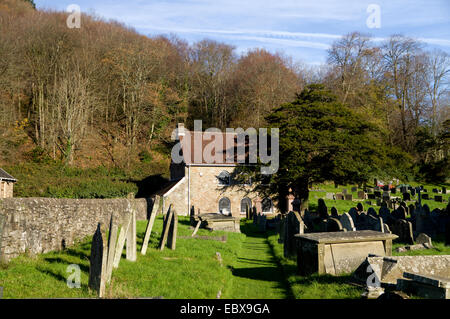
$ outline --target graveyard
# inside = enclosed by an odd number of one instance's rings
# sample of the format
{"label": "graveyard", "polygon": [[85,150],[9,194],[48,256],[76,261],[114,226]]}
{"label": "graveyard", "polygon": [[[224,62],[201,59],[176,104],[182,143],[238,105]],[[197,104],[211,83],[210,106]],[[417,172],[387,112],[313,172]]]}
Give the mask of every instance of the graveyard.
{"label": "graveyard", "polygon": [[[288,215],[265,216],[248,214],[239,221],[240,230],[211,226],[211,218],[192,216],[179,216],[170,208],[164,213],[156,204],[148,220],[135,220],[135,246],[132,245],[132,217],[119,224],[102,225],[92,234],[63,249],[35,255],[25,253],[0,264],[0,284],[5,288],[3,298],[100,298],[231,299],[241,298],[252,299],[361,299],[366,290],[365,284],[355,284],[355,277],[372,253],[400,258],[398,262],[403,262],[401,258],[444,258],[443,269],[434,269],[446,275],[447,259],[450,254],[447,230],[442,222],[426,224],[426,219],[420,222],[422,214],[428,214],[433,221],[448,208],[450,194],[442,194],[443,201],[421,200],[423,207],[415,206],[418,193],[414,195],[407,212],[403,200],[390,211],[385,201],[380,205],[367,203],[368,199],[327,199],[330,193],[337,193],[333,185],[320,184],[314,187],[311,192],[310,213],[301,214],[291,211]],[[109,266],[102,266],[97,289],[92,283],[92,269],[99,255],[95,253],[94,243],[100,235],[104,240],[103,245]],[[71,265],[78,265],[81,272],[81,285],[80,289],[68,288],[67,281],[69,275],[67,268]],[[328,245],[335,255],[331,257],[319,249],[319,264],[315,264],[314,250],[321,245]],[[305,256],[302,249],[301,237],[316,243]],[[112,236],[118,238],[116,251],[109,258]],[[411,284],[413,276],[405,273],[408,278],[398,280],[404,285]],[[413,274],[418,281],[430,280],[427,273],[422,277]],[[389,278],[391,286],[401,274]],[[410,294],[408,298],[421,298],[420,294]],[[353,186],[349,185],[341,188],[352,190]],[[384,223],[376,222],[376,218],[384,219]],[[425,188],[438,189],[430,184]],[[316,214],[318,219],[309,219]]]}

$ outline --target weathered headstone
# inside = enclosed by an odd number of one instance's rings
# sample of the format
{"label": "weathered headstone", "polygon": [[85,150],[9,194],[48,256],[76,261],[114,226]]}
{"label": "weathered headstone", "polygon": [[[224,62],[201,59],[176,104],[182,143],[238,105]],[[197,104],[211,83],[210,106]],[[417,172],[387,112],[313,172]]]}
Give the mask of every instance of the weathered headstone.
{"label": "weathered headstone", "polygon": [[422,199],[427,200],[429,200],[429,194],[425,193],[424,193],[422,194],[421,195]]}
{"label": "weathered headstone", "polygon": [[416,192],[416,189],[414,188],[413,187],[410,191],[412,196],[415,196]]}
{"label": "weathered headstone", "polygon": [[177,229],[178,223],[178,216],[174,208],[173,213],[173,214],[171,222],[169,226],[169,231],[168,238],[167,242],[170,249],[175,250],[176,248]]}
{"label": "weathered headstone", "polygon": [[356,207],[358,211],[362,212],[363,210],[364,212],[364,208],[362,204],[362,203],[358,203]]}
{"label": "weathered headstone", "polygon": [[344,195],[341,193],[337,193],[335,194],[336,200],[344,200]]}
{"label": "weathered headstone", "polygon": [[132,219],[132,215],[130,214],[125,223],[121,228],[115,251],[114,261],[113,263],[113,267],[116,268],[119,266],[120,258],[121,258],[126,239],[127,239],[127,235],[131,225]]}
{"label": "weathered headstone", "polygon": [[419,233],[424,233],[431,237],[434,237],[436,232],[435,231],[434,223],[433,223],[429,209],[428,205],[424,204],[426,205],[416,207],[416,231]]}
{"label": "weathered headstone", "polygon": [[373,207],[369,207],[367,211],[367,214],[375,217],[378,217],[378,215]]}
{"label": "weathered headstone", "polygon": [[[155,197],[152,210],[150,214],[150,218],[147,225],[146,229],[143,243],[141,251],[141,255],[145,255],[147,250],[150,237],[153,225],[159,208],[159,204],[160,200],[158,195],[157,197]],[[196,214],[194,209],[192,209],[191,212],[191,218],[193,217],[192,213]],[[194,208],[194,206],[191,207]]]}
{"label": "weathered headstone", "polygon": [[353,195],[351,194],[345,194],[345,200],[349,200],[352,201],[353,199]]}
{"label": "weathered headstone", "polygon": [[327,222],[327,226],[326,228],[327,232],[334,232],[343,231],[343,227],[341,223],[338,219],[334,218],[328,218]]}
{"label": "weathered headstone", "polygon": [[443,198],[442,195],[435,195],[434,200],[437,202],[443,202]]}
{"label": "weathered headstone", "polygon": [[319,198],[321,199],[318,199],[318,213],[320,218],[325,219],[329,217],[328,210],[328,209],[323,199]]}
{"label": "weathered headstone", "polygon": [[429,246],[430,248],[432,245],[432,238],[427,235],[423,233],[420,233],[416,238],[416,240],[415,240],[417,244],[425,244]]}
{"label": "weathered headstone", "polygon": [[105,233],[102,230],[101,223],[98,223],[96,231],[93,237],[91,248],[89,274],[89,278],[88,287],[96,291],[99,297],[103,297],[105,293],[106,281],[107,252]]}
{"label": "weathered headstone", "polygon": [[382,194],[381,191],[374,191],[374,194],[376,198],[381,198]]}
{"label": "weathered headstone", "polygon": [[356,229],[354,225],[354,222],[352,218],[349,214],[350,213],[345,213],[341,216],[340,220],[342,227],[348,231],[356,231]]}
{"label": "weathered headstone", "polygon": [[113,214],[111,216],[109,229],[108,244],[107,257],[106,278],[106,283],[110,283],[111,279],[115,254],[118,227]]}
{"label": "weathered headstone", "polygon": [[412,245],[413,243],[414,245],[413,235],[412,224],[404,219],[400,219],[395,222],[393,227],[392,232],[398,236],[399,236],[398,241],[401,242]]}
{"label": "weathered headstone", "polygon": [[333,206],[331,209],[331,217],[335,218],[339,218],[338,210]]}
{"label": "weathered headstone", "polygon": [[372,230],[382,232],[384,232],[383,225],[384,225],[383,220],[381,217],[377,217],[370,215],[366,215],[367,217],[367,226],[368,230]]}
{"label": "weathered headstone", "polygon": [[433,188],[432,191],[434,193],[439,193],[439,190],[437,188]]}
{"label": "weathered headstone", "polygon": [[328,193],[327,191],[325,198],[329,200],[334,200],[334,193]]}
{"label": "weathered headstone", "polygon": [[347,193],[348,195],[348,190],[346,189],[342,189],[342,194],[346,195]]}
{"label": "weathered headstone", "polygon": [[359,190],[357,194],[358,198],[359,199],[366,199],[366,193],[362,190],[360,192]]}
{"label": "weathered headstone", "polygon": [[289,212],[286,217],[284,237],[283,243],[284,245],[284,257],[295,256],[297,253],[296,248],[295,235],[304,233],[304,226],[303,221],[298,212]]}
{"label": "weathered headstone", "polygon": [[159,249],[162,251],[164,249],[168,237],[171,224],[173,216],[173,212],[172,205],[170,205],[167,213],[167,217],[163,225],[163,232],[160,239]]}
{"label": "weathered headstone", "polygon": [[403,199],[404,201],[408,201],[411,200],[411,194],[406,192],[404,193],[403,194]]}
{"label": "weathered headstone", "polygon": [[130,261],[136,261],[137,256],[136,235],[136,213],[135,209],[132,209],[131,215],[132,217],[130,227],[127,234],[126,245],[126,259]]}

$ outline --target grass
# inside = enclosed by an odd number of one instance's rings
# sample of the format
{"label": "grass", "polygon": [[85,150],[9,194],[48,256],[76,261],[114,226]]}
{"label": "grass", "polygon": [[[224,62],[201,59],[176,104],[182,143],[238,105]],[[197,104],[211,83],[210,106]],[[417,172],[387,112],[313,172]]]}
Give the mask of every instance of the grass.
{"label": "grass", "polygon": [[350,274],[345,274],[338,276],[326,275],[320,275],[316,274],[309,276],[301,276],[297,274],[297,265],[296,260],[284,257],[283,248],[283,244],[278,243],[279,235],[273,231],[269,233],[268,242],[271,247],[275,257],[278,261],[282,268],[286,279],[290,287],[293,297],[297,299],[360,299],[363,291],[360,287],[355,286],[348,283],[351,276]]}
{"label": "grass", "polygon": [[[231,288],[232,280],[231,266],[236,259],[246,235],[235,233],[214,232],[214,236],[227,235],[227,243],[211,240],[189,239],[178,238],[176,251],[172,251],[166,247],[162,252],[157,249],[162,227],[162,218],[160,215],[155,222],[146,256],[140,254],[146,225],[145,221],[137,221],[137,243],[138,253],[136,262],[132,262],[122,259],[118,268],[113,271],[111,284],[106,288],[106,298],[156,297],[173,298],[215,298],[220,289],[224,295]],[[73,247],[64,251],[42,254],[35,257],[21,256],[12,260],[8,265],[3,265],[0,269],[0,286],[4,286],[4,298],[92,298],[96,295],[87,288],[89,271],[90,239],[86,239]],[[81,272],[81,289],[67,287],[66,280],[69,274],[65,271],[70,264],[76,264],[80,266]],[[179,236],[189,236],[192,232],[189,226],[188,218],[180,217],[178,231]],[[198,234],[204,236],[212,236],[208,230],[200,229]],[[223,260],[223,266],[220,265],[216,257],[216,252],[220,252]]]}

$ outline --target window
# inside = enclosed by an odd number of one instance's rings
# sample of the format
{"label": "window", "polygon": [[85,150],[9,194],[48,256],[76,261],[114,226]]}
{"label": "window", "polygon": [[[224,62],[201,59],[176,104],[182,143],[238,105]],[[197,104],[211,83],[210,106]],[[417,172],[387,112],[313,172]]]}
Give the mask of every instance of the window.
{"label": "window", "polygon": [[230,215],[231,213],[231,203],[229,199],[230,198],[224,197],[219,200],[219,212],[225,215]]}
{"label": "window", "polygon": [[273,208],[272,200],[268,198],[264,198],[261,203],[262,208],[262,212],[265,213],[271,213]]}
{"label": "window", "polygon": [[240,210],[241,214],[246,214],[246,207],[248,206],[250,211],[251,207],[252,209],[252,204],[250,199],[246,197],[241,200],[241,208]]}
{"label": "window", "polygon": [[225,171],[223,171],[218,175],[217,179],[218,178],[219,185],[223,186],[227,186],[230,185],[230,176],[229,172]]}

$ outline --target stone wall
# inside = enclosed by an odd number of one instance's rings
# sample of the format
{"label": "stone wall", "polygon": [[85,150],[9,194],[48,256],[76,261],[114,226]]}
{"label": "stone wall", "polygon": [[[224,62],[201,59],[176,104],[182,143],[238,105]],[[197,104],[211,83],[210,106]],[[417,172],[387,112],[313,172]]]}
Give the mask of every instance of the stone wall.
{"label": "stone wall", "polygon": [[0,181],[0,199],[3,198],[8,198],[13,197],[13,191],[14,183],[9,181]]}
{"label": "stone wall", "polygon": [[42,198],[7,198],[0,200],[0,260],[7,261],[21,254],[26,252],[32,255],[60,249],[64,246],[70,246],[77,240],[93,235],[98,222],[108,223],[112,213],[121,224],[134,208],[138,220],[148,219],[153,203],[151,199],[64,199]]}

